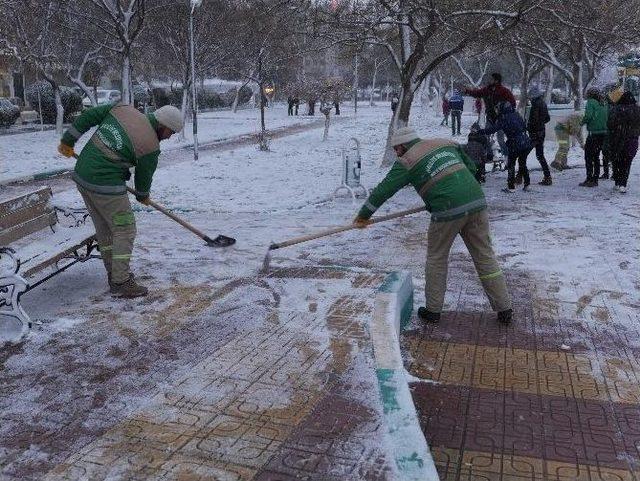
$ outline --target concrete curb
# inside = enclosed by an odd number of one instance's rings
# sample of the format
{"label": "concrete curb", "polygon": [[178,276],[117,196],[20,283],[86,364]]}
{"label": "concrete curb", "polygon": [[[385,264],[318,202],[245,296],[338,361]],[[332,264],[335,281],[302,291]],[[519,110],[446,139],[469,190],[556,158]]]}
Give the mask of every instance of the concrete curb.
{"label": "concrete curb", "polygon": [[422,432],[405,375],[405,371],[401,355],[399,341],[400,334],[410,319],[413,307],[413,285],[410,273],[402,271],[389,274],[376,293],[374,311],[370,329],[374,350],[378,383],[386,423],[398,474],[397,481],[435,481],[439,480],[436,468],[427,443]]}
{"label": "concrete curb", "polygon": [[43,180],[49,178],[58,176],[70,173],[72,169],[67,168],[65,169],[57,169],[34,174],[2,180],[0,182],[0,186],[5,185],[28,182],[35,180]]}

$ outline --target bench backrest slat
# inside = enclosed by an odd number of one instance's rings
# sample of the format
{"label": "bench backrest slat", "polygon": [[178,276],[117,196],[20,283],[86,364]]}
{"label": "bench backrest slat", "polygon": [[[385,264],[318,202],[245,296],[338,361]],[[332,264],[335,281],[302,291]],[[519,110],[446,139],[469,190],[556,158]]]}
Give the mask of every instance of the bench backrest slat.
{"label": "bench backrest slat", "polygon": [[57,222],[57,216],[50,202],[52,194],[50,187],[45,187],[37,191],[1,202],[0,203],[0,245],[7,245],[32,233],[50,226],[54,226]]}

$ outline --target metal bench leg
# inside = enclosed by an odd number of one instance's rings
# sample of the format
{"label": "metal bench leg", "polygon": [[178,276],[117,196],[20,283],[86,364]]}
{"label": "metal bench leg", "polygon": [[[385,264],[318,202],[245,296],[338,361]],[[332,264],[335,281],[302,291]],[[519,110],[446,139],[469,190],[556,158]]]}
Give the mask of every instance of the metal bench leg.
{"label": "metal bench leg", "polygon": [[0,257],[5,256],[9,257],[12,261],[14,267],[0,272],[0,315],[12,317],[21,321],[21,336],[25,335],[31,327],[32,323],[29,317],[20,305],[20,296],[28,289],[28,283],[18,273],[20,262],[12,248],[0,248]]}

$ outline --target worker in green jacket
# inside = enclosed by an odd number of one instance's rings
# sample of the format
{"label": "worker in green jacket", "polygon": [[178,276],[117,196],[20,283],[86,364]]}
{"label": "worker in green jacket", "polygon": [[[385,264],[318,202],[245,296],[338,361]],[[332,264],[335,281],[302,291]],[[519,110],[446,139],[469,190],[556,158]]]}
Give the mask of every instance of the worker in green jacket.
{"label": "worker in green jacket", "polygon": [[431,215],[431,222],[429,226],[425,281],[426,306],[418,309],[418,316],[429,323],[439,321],[445,298],[449,254],[452,244],[459,233],[471,255],[488,299],[500,322],[509,323],[512,318],[512,307],[504,276],[499,266],[491,244],[486,201],[482,190],[474,175],[476,167],[457,143],[444,139],[421,140],[412,128],[405,127],[397,130],[391,140],[398,159],[387,175],[372,192],[354,220],[355,227],[363,228],[369,225],[371,216],[387,200],[403,187],[411,184],[421,197]]}
{"label": "worker in green jacket", "polygon": [[582,135],[582,125],[581,127],[582,116],[578,113],[572,113],[561,121],[558,121],[554,129],[558,146],[554,160],[550,165],[557,170],[563,170],[567,168],[568,155],[572,139],[576,139],[584,151],[584,143]]}
{"label": "worker in green jacket", "polygon": [[597,88],[590,88],[587,93],[587,101],[584,115],[581,122],[582,125],[586,125],[588,134],[585,144],[585,158],[586,180],[578,185],[585,187],[597,187],[600,174],[600,152],[604,157],[605,142],[607,141],[608,129],[607,125],[608,115],[608,106]]}
{"label": "worker in green jacket", "polygon": [[148,115],[142,114],[132,106],[123,104],[114,105],[110,104],[89,109],[80,115],[63,135],[58,149],[61,154],[67,157],[75,156],[74,145],[81,136],[93,127],[98,127],[80,153],[72,176],[83,199],[93,222],[102,259],[107,272],[110,289],[113,296],[130,298],[147,295],[148,290],[136,282],[130,270],[130,263],[136,231],[135,219],[127,193],[126,182],[131,176],[129,169],[135,168],[134,182],[137,200],[144,205],[148,204],[152,178],[157,166],[160,149],[158,143],[183,129],[183,119],[179,110],[172,106],[165,106]]}

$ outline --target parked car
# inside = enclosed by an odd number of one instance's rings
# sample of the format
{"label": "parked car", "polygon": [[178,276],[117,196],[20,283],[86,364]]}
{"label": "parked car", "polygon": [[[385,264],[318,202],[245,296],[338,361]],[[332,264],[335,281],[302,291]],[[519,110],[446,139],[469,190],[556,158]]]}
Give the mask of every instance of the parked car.
{"label": "parked car", "polygon": [[7,98],[0,98],[0,127],[8,127],[14,124],[17,119],[20,115],[20,108],[14,104]]}
{"label": "parked car", "polygon": [[[121,95],[120,91],[116,90],[110,90],[98,89],[96,96],[97,104],[102,105],[110,103],[118,103],[121,99]],[[86,96],[83,100],[83,107],[91,107],[91,100]]]}

